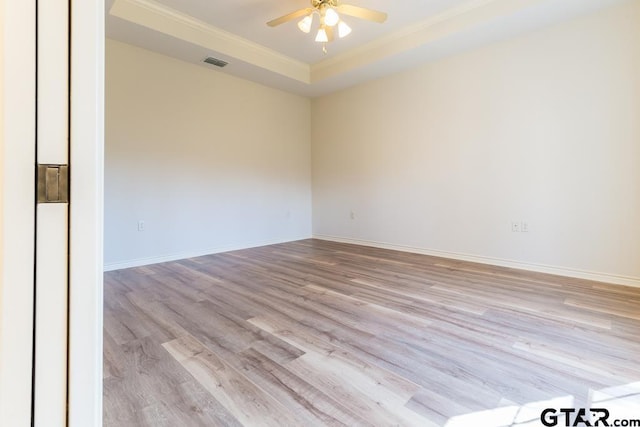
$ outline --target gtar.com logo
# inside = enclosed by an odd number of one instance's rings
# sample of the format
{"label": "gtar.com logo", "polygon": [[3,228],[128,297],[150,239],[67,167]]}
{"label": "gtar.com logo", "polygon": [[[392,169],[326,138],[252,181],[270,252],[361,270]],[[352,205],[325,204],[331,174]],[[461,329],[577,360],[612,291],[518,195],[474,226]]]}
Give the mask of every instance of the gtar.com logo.
{"label": "gtar.com logo", "polygon": [[551,408],[546,408],[541,414],[541,421],[544,426],[550,427],[554,427],[559,425],[569,427],[583,426],[588,427],[602,426],[606,427],[610,426],[608,420],[610,415],[608,410],[603,408],[591,408],[588,416],[585,408],[576,409],[572,408],[562,408],[558,410]]}
{"label": "gtar.com logo", "polygon": [[640,419],[613,420],[609,420],[610,414],[608,410],[604,408],[563,408],[559,409],[551,408],[545,408],[540,415],[540,420],[543,425],[547,427],[563,426],[568,427],[640,427]]}

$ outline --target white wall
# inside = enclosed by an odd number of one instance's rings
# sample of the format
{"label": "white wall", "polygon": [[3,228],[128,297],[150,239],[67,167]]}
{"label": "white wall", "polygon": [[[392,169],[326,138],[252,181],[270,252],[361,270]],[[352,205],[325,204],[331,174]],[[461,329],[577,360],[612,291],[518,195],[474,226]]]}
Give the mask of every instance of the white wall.
{"label": "white wall", "polygon": [[[640,284],[640,1],[633,2],[450,58],[312,101],[313,232],[319,237],[397,247],[423,252],[623,283]],[[529,221],[529,233],[511,233],[510,221]]]}
{"label": "white wall", "polygon": [[[105,263],[107,269],[180,258],[230,249],[307,238],[311,235],[310,134],[310,100],[229,76],[218,71],[189,64],[108,39],[106,48],[105,226]],[[145,231],[137,231],[138,220],[145,221]]]}

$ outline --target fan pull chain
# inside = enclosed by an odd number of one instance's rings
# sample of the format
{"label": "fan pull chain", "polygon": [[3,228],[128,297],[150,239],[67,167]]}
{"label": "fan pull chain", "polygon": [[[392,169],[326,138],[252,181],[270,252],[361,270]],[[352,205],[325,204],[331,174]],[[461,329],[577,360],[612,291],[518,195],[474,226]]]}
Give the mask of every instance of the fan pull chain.
{"label": "fan pull chain", "polygon": [[324,54],[327,54],[328,52],[326,47],[326,43],[323,43],[323,45],[322,50]]}

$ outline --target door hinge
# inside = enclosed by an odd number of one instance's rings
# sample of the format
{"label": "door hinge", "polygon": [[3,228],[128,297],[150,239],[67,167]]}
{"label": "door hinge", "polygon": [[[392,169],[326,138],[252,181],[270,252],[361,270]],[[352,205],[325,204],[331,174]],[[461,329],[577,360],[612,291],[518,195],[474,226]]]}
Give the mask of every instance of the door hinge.
{"label": "door hinge", "polygon": [[68,165],[44,164],[37,165],[37,179],[38,183],[37,190],[37,203],[69,203],[69,184]]}

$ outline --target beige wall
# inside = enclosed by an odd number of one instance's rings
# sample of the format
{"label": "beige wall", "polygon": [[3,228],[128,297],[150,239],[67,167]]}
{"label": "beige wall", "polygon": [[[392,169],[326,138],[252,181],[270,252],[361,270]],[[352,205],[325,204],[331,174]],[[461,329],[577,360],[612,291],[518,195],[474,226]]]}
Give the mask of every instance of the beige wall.
{"label": "beige wall", "polygon": [[[636,1],[450,58],[312,101],[313,234],[382,245],[394,245],[431,253],[640,285],[640,65],[640,2]],[[529,233],[512,233],[511,221],[528,221]]]}
{"label": "beige wall", "polygon": [[[262,244],[306,238],[311,234],[310,134],[310,100],[229,76],[218,71],[189,64],[108,39],[106,49],[105,223],[105,262],[107,268],[120,267]],[[139,232],[136,227],[139,220],[145,221],[145,231]]]}

